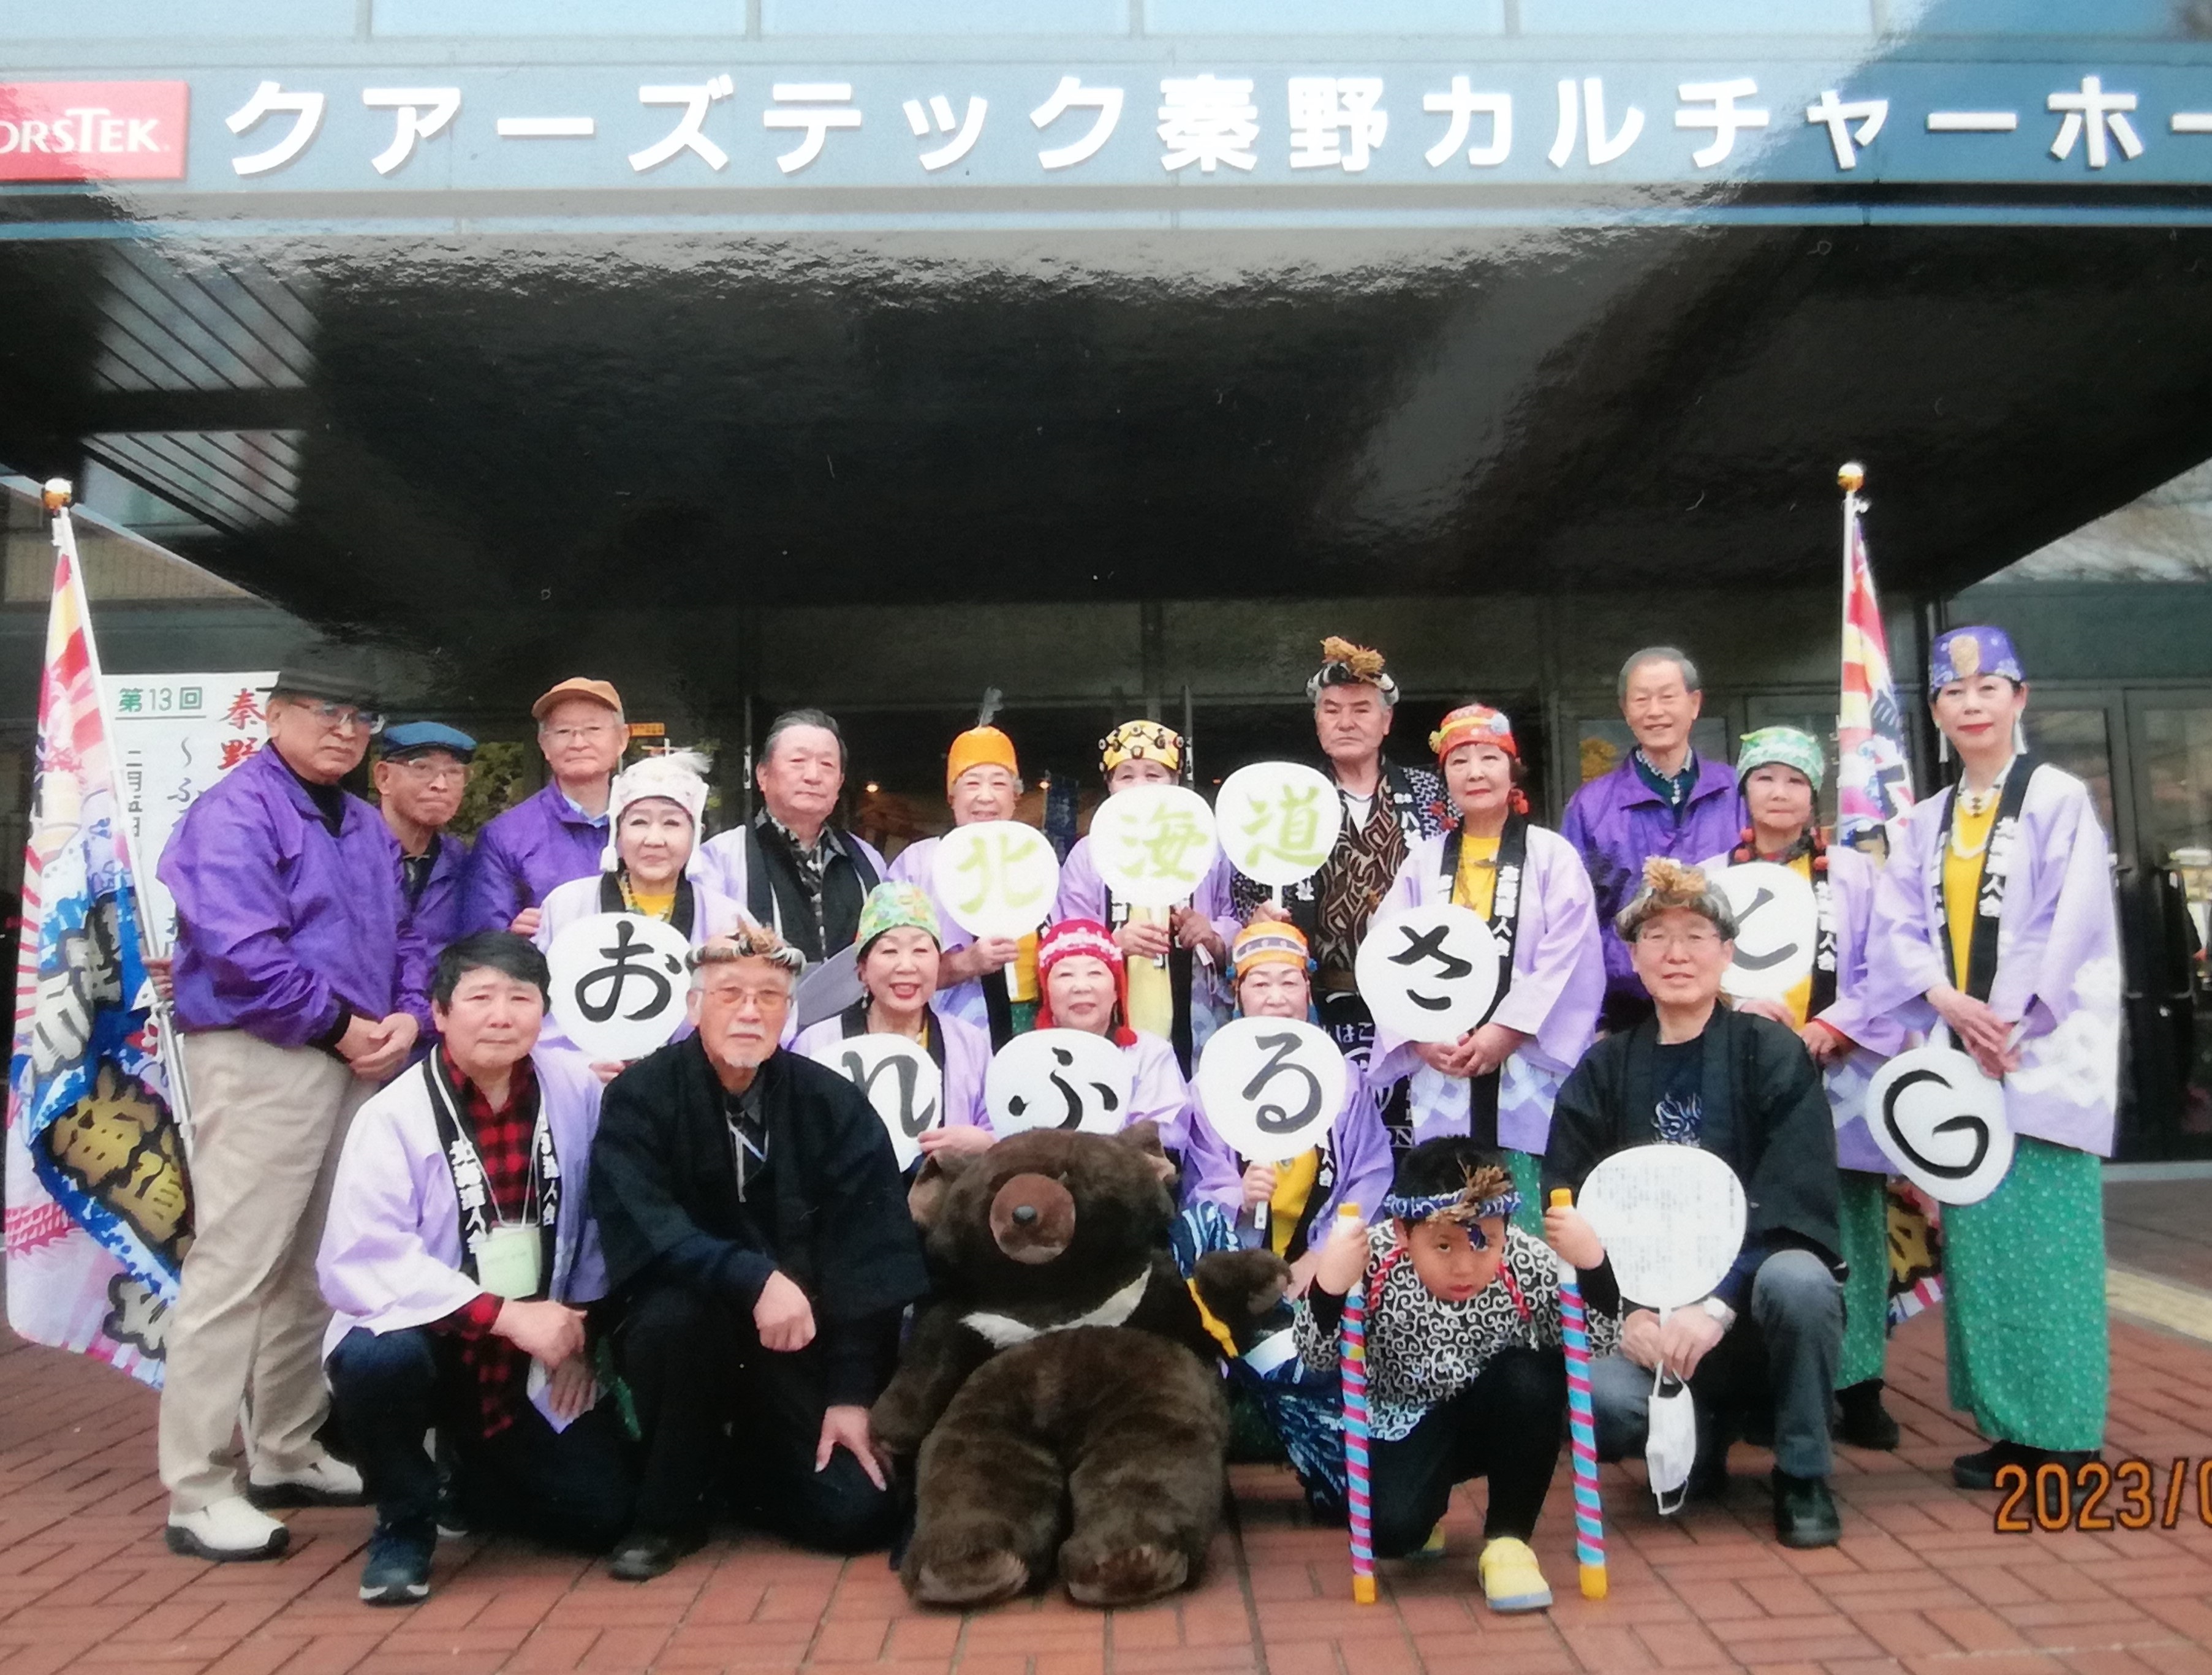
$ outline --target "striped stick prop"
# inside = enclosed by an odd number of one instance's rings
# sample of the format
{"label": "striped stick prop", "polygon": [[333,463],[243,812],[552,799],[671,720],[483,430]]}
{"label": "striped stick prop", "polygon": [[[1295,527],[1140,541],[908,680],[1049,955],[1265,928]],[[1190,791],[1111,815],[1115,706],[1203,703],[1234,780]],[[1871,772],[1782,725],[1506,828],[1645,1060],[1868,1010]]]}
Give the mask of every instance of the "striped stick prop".
{"label": "striped stick prop", "polygon": [[[1561,1258],[1558,1264],[1563,1337],[1566,1365],[1573,1494],[1580,1588],[1584,1598],[1603,1599],[1608,1593],[1601,1505],[1599,1490],[1586,1313],[1575,1267]],[[1558,1188],[1550,1195],[1553,1207],[1571,1207],[1572,1196],[1568,1189]]]}
{"label": "striped stick prop", "polygon": [[1355,1603],[1372,1605],[1377,1599],[1371,1536],[1371,1495],[1369,1446],[1370,1437],[1365,1356],[1367,1285],[1364,1276],[1346,1295],[1341,1327],[1340,1357],[1342,1385],[1344,1444],[1346,1470],[1352,1593]]}

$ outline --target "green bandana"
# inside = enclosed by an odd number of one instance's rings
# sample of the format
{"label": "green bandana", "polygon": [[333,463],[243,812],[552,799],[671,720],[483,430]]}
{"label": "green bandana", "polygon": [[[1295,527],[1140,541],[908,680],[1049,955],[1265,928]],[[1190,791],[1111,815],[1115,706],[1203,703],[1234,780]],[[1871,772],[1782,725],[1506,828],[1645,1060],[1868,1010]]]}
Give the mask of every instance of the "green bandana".
{"label": "green bandana", "polygon": [[1771,725],[1745,733],[1740,739],[1736,770],[1740,786],[1758,767],[1772,764],[1784,766],[1804,775],[1816,792],[1821,788],[1826,763],[1821,745],[1814,737],[1798,729],[1784,725]]}
{"label": "green bandana", "polygon": [[887,882],[878,884],[866,898],[859,916],[855,940],[858,950],[863,955],[876,938],[892,929],[909,927],[922,929],[942,945],[942,933],[929,896],[921,887],[909,883]]}

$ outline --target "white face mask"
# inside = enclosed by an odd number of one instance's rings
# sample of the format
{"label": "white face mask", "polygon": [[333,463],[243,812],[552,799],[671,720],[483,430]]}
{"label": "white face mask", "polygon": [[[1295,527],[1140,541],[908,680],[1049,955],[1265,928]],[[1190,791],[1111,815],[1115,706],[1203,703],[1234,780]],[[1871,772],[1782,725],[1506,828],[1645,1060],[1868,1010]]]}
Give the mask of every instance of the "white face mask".
{"label": "white face mask", "polygon": [[1696,1411],[1688,1385],[1662,1371],[1655,1375],[1654,1391],[1649,1404],[1646,1458],[1650,1485],[1662,1516],[1673,1514],[1682,1505],[1698,1447]]}

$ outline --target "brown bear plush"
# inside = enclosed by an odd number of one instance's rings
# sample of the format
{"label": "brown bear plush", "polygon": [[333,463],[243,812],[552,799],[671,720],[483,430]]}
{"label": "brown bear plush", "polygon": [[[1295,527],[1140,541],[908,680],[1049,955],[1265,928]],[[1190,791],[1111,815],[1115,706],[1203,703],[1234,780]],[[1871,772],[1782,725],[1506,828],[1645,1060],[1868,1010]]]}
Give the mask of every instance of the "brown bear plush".
{"label": "brown bear plush", "polygon": [[1172,1592],[1196,1576],[1217,1523],[1224,1491],[1227,1417],[1209,1338],[1169,1248],[1173,1170],[1146,1121],[1113,1138],[1054,1130],[1020,1133],[976,1154],[938,1154],[917,1181],[912,1201],[939,1284],[871,1417],[878,1444],[900,1460],[915,1460],[916,1525],[902,1567],[907,1589],[922,1603],[963,1608],[1007,1600],[1057,1572],[1075,1600],[1100,1607],[1129,1605]]}

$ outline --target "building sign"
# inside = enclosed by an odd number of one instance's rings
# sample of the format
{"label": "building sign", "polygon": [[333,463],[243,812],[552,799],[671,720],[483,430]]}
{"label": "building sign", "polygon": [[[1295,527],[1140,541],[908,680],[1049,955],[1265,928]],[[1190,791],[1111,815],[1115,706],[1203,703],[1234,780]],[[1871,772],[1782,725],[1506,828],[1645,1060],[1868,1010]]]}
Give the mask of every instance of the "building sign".
{"label": "building sign", "polygon": [[164,951],[174,939],[174,902],[157,873],[158,861],[177,822],[200,793],[260,748],[266,737],[265,702],[276,671],[155,676],[106,675],[102,683],[125,816],[131,822],[131,857],[141,896],[139,919]]}
{"label": "building sign", "polygon": [[0,82],[0,182],[179,179],[185,174],[189,85],[182,81],[133,82]]}
{"label": "building sign", "polygon": [[1882,59],[1516,60],[1189,61],[812,64],[735,69],[712,61],[636,69],[576,66],[285,67],[198,73],[190,167],[175,137],[187,106],[184,82],[32,83],[0,90],[1,179],[177,179],[191,192],[395,192],[647,188],[735,196],[810,188],[1173,187],[1202,192],[1254,185],[1378,193],[1389,188],[1550,190],[1568,198],[1604,188],[1701,187],[1752,180],[1809,185],[2191,185],[2212,182],[2212,70],[2181,64]]}

